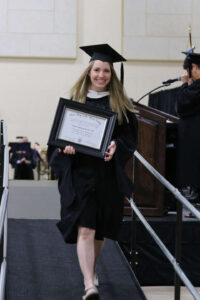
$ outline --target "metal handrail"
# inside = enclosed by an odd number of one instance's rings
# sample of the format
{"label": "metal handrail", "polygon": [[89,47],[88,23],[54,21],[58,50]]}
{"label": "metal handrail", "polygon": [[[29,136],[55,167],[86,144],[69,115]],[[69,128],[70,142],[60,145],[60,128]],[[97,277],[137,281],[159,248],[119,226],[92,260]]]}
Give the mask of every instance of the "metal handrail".
{"label": "metal handrail", "polygon": [[3,138],[4,154],[4,163],[3,180],[3,187],[8,187],[8,168],[9,160],[8,145],[6,131],[6,125],[5,121],[2,121],[3,131]]}
{"label": "metal handrail", "polygon": [[131,206],[135,213],[143,224],[154,240],[163,252],[173,266],[175,270],[181,279],[185,284],[188,289],[189,289],[191,293],[195,298],[196,299],[200,300],[200,295],[196,289],[194,287],[190,281],[182,270],[174,257],[167,248],[152,228],[148,223],[139,210],[135,204],[132,198],[130,199],[127,198]]}
{"label": "metal handrail", "polygon": [[2,264],[1,263],[0,279],[0,299],[3,300],[4,300],[5,291],[6,277],[6,271],[7,267],[6,258],[4,258]]}
{"label": "metal handrail", "polygon": [[[0,240],[2,240],[3,240],[3,254],[1,266],[0,277],[0,300],[4,300],[5,294],[6,273],[7,265],[6,259],[7,255],[7,219],[8,215],[7,213],[8,193],[8,146],[6,134],[6,125],[5,121],[1,121],[2,133],[2,141],[1,148],[2,146],[4,152],[3,155],[4,164],[3,165],[3,192],[1,197],[0,210]],[[3,235],[3,239],[2,239],[2,235]],[[4,235],[3,233],[4,230]]]}
{"label": "metal handrail", "polygon": [[[183,271],[180,267],[178,263],[175,258],[166,247],[152,228],[148,223],[139,210],[135,204],[132,198],[130,199],[127,198],[131,206],[131,207],[140,220],[152,237],[156,243],[160,248],[165,255],[173,266],[175,271],[179,276],[185,285],[191,293],[194,296],[195,300],[200,300],[200,295],[199,293],[192,284]],[[184,198],[178,190],[177,188],[176,188],[172,185],[157,171],[140,155],[138,151],[135,151],[134,154],[147,169],[163,184],[166,188],[170,190],[177,199],[179,201],[186,207],[195,215],[198,220],[200,220],[200,215],[199,211],[192,206],[188,201],[188,200]]]}
{"label": "metal handrail", "polygon": [[5,260],[7,257],[7,236],[8,232],[7,234],[8,228],[8,210],[7,208],[5,214],[4,229],[4,237],[5,237],[4,239],[4,243],[3,256]]}
{"label": "metal handrail", "polygon": [[1,196],[0,211],[0,240],[1,240],[3,232],[5,219],[6,212],[7,208],[8,196],[8,189],[6,186],[3,191],[2,198]]}
{"label": "metal handrail", "polygon": [[167,189],[171,191],[171,192],[187,209],[193,213],[198,220],[200,220],[200,213],[185,197],[181,194],[177,188],[176,188],[168,181],[156,170],[146,161],[138,151],[135,151],[134,154],[147,169],[163,184]]}

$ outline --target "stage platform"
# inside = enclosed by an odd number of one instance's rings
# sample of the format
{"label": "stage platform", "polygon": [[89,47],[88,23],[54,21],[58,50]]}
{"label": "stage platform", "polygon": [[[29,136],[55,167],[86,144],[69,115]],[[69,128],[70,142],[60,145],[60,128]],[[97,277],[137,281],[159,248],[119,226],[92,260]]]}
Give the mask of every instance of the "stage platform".
{"label": "stage platform", "polygon": [[[174,271],[169,261],[165,258],[160,249],[151,237],[140,221],[137,221],[136,225],[137,247],[136,245],[137,257],[137,266],[135,272],[135,274],[141,286],[146,286],[173,285],[174,281]],[[182,262],[181,266],[188,277],[195,286],[200,286],[200,223],[194,218],[189,218],[183,217],[182,246]],[[165,216],[161,217],[146,217],[147,220],[172,254],[174,256],[175,246],[176,214],[175,211]],[[125,217],[123,223],[120,238],[120,245],[126,257],[130,262],[130,247],[131,225],[131,217]]]}

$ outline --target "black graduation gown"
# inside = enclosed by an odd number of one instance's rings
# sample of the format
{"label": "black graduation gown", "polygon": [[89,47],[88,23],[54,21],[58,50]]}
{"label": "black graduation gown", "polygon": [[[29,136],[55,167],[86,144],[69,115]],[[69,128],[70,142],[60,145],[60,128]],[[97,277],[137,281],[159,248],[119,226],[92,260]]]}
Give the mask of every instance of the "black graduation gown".
{"label": "black graduation gown", "polygon": [[178,94],[178,113],[180,117],[178,128],[178,147],[177,170],[178,187],[191,186],[196,188],[200,188],[200,78],[190,85],[186,83],[182,85]]}
{"label": "black graduation gown", "polygon": [[[31,148],[29,143],[13,143],[10,155],[10,162],[12,166],[15,170],[14,175],[14,179],[23,179],[32,180],[34,179],[33,170],[33,152]],[[23,158],[25,158],[31,162],[28,164],[24,162],[20,163],[17,162]]]}
{"label": "black graduation gown", "polygon": [[[136,148],[137,140],[137,121],[134,113],[128,112],[129,123],[126,122],[125,117],[122,125],[116,124],[113,133],[112,140],[115,140],[117,147],[115,154],[110,162],[106,162],[102,159],[78,153],[74,155],[68,155],[63,153],[59,153],[55,147],[49,146],[47,152],[49,164],[58,177],[58,187],[61,198],[61,219],[57,225],[64,238],[67,243],[76,243],[77,239],[77,230],[80,219],[88,205],[86,204],[96,198],[97,212],[97,217],[98,221],[96,225],[96,238],[101,239],[105,237],[117,240],[123,215],[123,198],[125,195],[130,197],[133,191],[133,183],[125,176],[124,168],[127,161],[133,154]],[[97,99],[86,98],[86,103],[102,109],[110,109],[108,96]]]}

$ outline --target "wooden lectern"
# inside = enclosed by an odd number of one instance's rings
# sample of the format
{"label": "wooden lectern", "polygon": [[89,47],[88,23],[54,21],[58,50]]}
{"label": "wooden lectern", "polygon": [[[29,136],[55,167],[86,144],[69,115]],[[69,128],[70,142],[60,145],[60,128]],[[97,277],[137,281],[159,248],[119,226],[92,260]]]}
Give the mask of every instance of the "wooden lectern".
{"label": "wooden lectern", "polygon": [[[173,116],[159,110],[133,102],[135,106],[138,123],[138,152],[162,175],[172,184],[176,186],[176,155],[177,133],[177,126],[179,118]],[[128,162],[127,169],[130,174],[131,164],[134,165],[134,173],[133,177],[135,189],[134,194],[134,200],[142,213],[146,216],[162,216],[170,210],[174,210],[176,206],[176,201],[173,196],[140,162],[136,157],[134,160]],[[131,215],[131,207],[128,208],[128,202],[125,202],[124,215]]]}

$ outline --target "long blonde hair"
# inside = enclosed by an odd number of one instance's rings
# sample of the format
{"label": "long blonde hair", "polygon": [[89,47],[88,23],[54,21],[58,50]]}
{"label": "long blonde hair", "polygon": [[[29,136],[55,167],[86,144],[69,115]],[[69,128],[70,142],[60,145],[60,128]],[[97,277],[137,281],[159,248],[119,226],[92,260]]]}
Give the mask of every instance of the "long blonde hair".
{"label": "long blonde hair", "polygon": [[[132,112],[134,111],[134,107],[130,99],[127,97],[125,92],[123,86],[118,78],[116,73],[112,65],[110,63],[111,73],[111,79],[107,87],[107,89],[110,93],[110,104],[112,111],[116,112],[118,115],[118,123],[121,124],[123,120],[123,115],[124,115],[128,123],[129,121],[127,115],[127,110],[131,111]],[[91,83],[89,75],[88,75],[94,63],[94,61],[92,61],[83,73],[75,84],[71,89],[71,96],[73,100],[73,101],[77,101],[83,103],[85,103],[89,87]]]}

